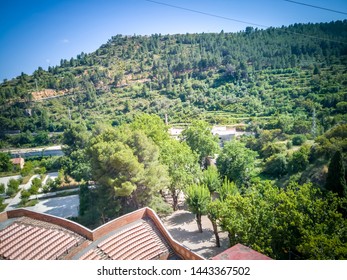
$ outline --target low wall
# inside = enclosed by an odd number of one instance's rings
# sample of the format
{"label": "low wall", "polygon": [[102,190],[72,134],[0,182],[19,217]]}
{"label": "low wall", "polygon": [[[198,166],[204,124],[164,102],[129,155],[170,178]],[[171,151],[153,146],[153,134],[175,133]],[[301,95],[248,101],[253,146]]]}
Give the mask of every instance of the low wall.
{"label": "low wall", "polygon": [[8,218],[7,212],[1,212],[0,215],[0,222],[3,222],[7,220]]}
{"label": "low wall", "polygon": [[63,227],[79,234],[90,240],[92,240],[93,236],[92,231],[91,231],[87,228],[79,224],[72,221],[47,214],[43,214],[24,209],[16,209],[14,210],[6,211],[8,218],[13,218],[25,216],[31,218],[46,222],[52,223]]}
{"label": "low wall", "polygon": [[115,230],[121,227],[131,223],[142,218],[145,214],[146,210],[147,209],[143,208],[127,214],[113,220],[93,230],[93,241],[98,239],[111,231]]}
{"label": "low wall", "polygon": [[145,208],[146,214],[146,216],[150,217],[167,241],[171,247],[175,252],[178,255],[183,259],[188,260],[203,260],[205,259],[201,256],[193,252],[181,244],[174,240],[161,221],[157,215],[153,210],[149,208]]}

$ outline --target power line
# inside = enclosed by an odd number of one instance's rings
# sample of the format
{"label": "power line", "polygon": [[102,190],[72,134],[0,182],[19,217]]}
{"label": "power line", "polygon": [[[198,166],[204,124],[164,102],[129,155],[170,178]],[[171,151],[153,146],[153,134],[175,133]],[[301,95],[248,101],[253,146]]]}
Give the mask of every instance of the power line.
{"label": "power line", "polygon": [[205,12],[200,11],[193,9],[186,8],[161,2],[157,1],[150,0],[146,0],[144,1],[151,2],[157,4],[174,8],[178,9],[192,12],[200,14],[218,18],[227,20],[241,23],[246,24],[253,25],[251,26],[256,26],[264,28],[269,28],[269,26],[267,26],[255,23],[244,21],[227,17],[217,15]]}
{"label": "power line", "polygon": [[[167,3],[151,0],[146,0],[144,1],[151,2],[157,4],[174,8],[191,12],[209,16],[227,20],[241,23],[264,28],[270,28],[270,26],[263,25],[261,24],[244,21],[228,17],[218,15],[200,11],[179,6],[173,5]],[[290,33],[291,34],[303,36],[315,39],[323,40],[342,44],[347,44],[347,42],[344,42],[336,40],[325,38],[317,37],[317,36],[300,33],[287,30],[286,32]],[[294,2],[295,1],[291,1],[287,0],[290,2]]]}
{"label": "power line", "polygon": [[311,7],[319,9],[328,11],[342,14],[347,15],[347,13],[345,12],[340,11],[327,8],[313,5],[305,3],[294,1],[289,0],[285,0],[283,1],[289,2],[300,5]]}

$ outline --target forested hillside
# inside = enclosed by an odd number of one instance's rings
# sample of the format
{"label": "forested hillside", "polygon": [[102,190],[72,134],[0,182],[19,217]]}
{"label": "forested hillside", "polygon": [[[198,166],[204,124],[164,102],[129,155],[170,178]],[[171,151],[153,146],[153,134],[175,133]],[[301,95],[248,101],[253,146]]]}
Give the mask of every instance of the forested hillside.
{"label": "forested hillside", "polygon": [[[86,54],[82,53],[75,58],[61,60],[60,66],[51,67],[46,71],[39,67],[31,76],[23,73],[19,77],[2,83],[0,87],[0,101],[1,113],[0,130],[2,134],[1,146],[30,144],[33,140],[29,133],[15,137],[4,137],[4,132],[15,130],[34,132],[41,131],[64,131],[70,119],[74,122],[85,120],[89,129],[100,120],[115,125],[131,121],[137,112],[153,113],[163,117],[167,112],[170,122],[188,122],[197,117],[202,118],[211,123],[231,123],[253,119],[262,120],[277,116],[276,119],[286,120],[279,123],[270,120],[270,124],[291,133],[309,133],[312,128],[312,118],[315,119],[316,132],[318,135],[344,119],[347,106],[347,75],[346,71],[347,59],[347,21],[339,22],[312,24],[297,24],[287,27],[259,30],[248,27],[244,32],[234,33],[167,35],[156,34],[151,36],[114,36],[94,53]],[[59,98],[40,100],[43,96],[64,96]]]}

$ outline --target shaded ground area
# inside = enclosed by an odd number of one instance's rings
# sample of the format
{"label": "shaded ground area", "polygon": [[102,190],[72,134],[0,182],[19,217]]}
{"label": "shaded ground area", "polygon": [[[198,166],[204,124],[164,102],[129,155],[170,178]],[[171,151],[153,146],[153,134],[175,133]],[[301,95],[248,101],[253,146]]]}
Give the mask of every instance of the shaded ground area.
{"label": "shaded ground area", "polygon": [[71,195],[69,196],[52,198],[41,200],[34,206],[30,207],[26,207],[26,209],[42,213],[53,215],[64,218],[70,217],[74,217],[78,216],[79,202],[79,195]]}
{"label": "shaded ground area", "polygon": [[197,224],[195,220],[195,215],[185,210],[178,210],[172,214],[172,215],[162,219],[165,226],[175,240],[179,242],[187,247],[193,251],[208,259],[214,256],[227,249],[229,247],[227,232],[220,232],[219,234],[221,243],[221,247],[217,248],[215,245],[215,238],[210,220],[205,216],[202,217],[202,221],[203,233],[198,232]]}

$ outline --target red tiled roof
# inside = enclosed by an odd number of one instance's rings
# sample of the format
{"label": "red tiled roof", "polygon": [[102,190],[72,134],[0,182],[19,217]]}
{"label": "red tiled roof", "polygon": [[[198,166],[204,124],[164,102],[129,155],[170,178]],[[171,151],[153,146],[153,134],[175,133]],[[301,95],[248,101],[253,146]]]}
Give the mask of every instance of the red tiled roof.
{"label": "red tiled roof", "polygon": [[27,259],[31,260],[36,259],[48,260],[49,259],[58,259],[72,248],[80,243],[83,239],[82,237],[75,234],[64,229],[51,229],[44,226],[39,226],[32,224],[33,225],[28,224],[29,219],[26,219],[26,224],[19,220],[11,224],[11,225],[0,231],[0,258],[13,260],[18,259],[22,260]]}
{"label": "red tiled roof", "polygon": [[241,244],[237,244],[232,247],[213,257],[212,256],[212,260],[271,260],[271,258],[256,251],[248,247]]}
{"label": "red tiled roof", "polygon": [[0,213],[0,259],[73,259],[96,260],[100,259],[123,260],[170,259],[203,259],[202,257],[189,250],[172,239],[153,210],[147,208],[143,208],[115,219],[94,230],[90,230],[74,222],[61,218],[24,209],[18,209]]}
{"label": "red tiled roof", "polygon": [[20,164],[25,161],[24,160],[23,158],[12,158],[11,161],[13,164]]}

